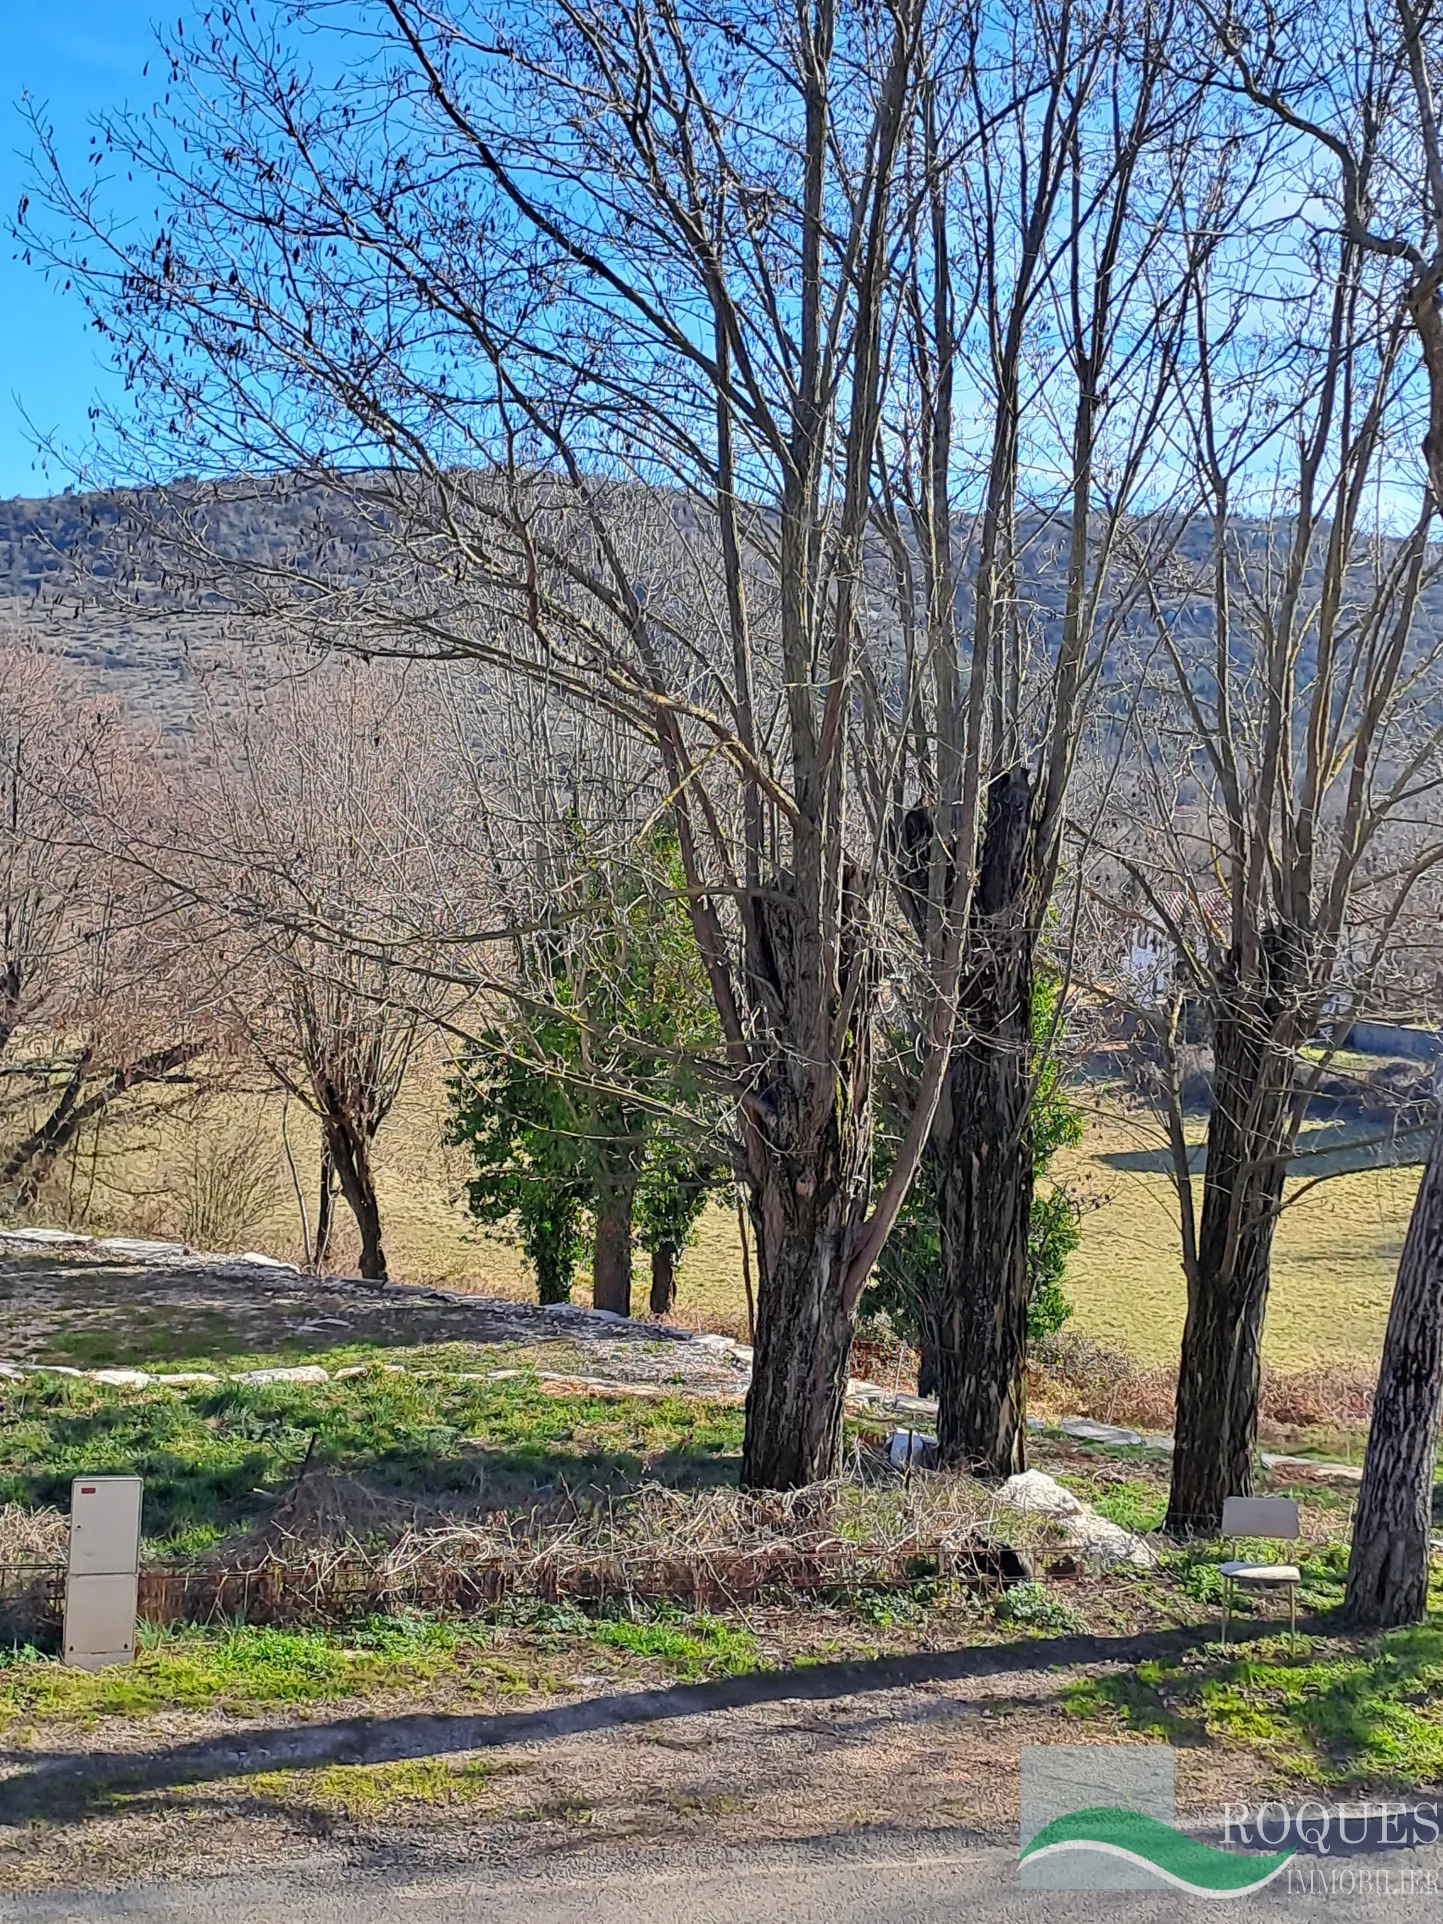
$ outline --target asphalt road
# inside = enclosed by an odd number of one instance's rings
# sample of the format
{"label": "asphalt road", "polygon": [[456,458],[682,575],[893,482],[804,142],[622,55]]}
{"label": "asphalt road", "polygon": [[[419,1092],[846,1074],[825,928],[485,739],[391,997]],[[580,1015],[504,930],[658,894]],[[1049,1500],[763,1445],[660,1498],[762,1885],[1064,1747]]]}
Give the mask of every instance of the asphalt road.
{"label": "asphalt road", "polygon": [[914,1838],[848,1839],[723,1851],[597,1852],[540,1870],[445,1871],[403,1877],[298,1873],[212,1882],[159,1885],[112,1894],[61,1893],[0,1897],[0,1924],[271,1924],[568,1924],[860,1924],[1033,1924],[1173,1924],[1179,1920],[1229,1918],[1245,1924],[1304,1917],[1337,1919],[1337,1924],[1380,1924],[1406,1916],[1443,1915],[1443,1852],[1436,1850],[1353,1857],[1320,1867],[1339,1888],[1291,1891],[1284,1878],[1254,1897],[1218,1902],[1164,1890],[1153,1893],[1036,1893],[1018,1888],[1013,1850],[930,1835]]}

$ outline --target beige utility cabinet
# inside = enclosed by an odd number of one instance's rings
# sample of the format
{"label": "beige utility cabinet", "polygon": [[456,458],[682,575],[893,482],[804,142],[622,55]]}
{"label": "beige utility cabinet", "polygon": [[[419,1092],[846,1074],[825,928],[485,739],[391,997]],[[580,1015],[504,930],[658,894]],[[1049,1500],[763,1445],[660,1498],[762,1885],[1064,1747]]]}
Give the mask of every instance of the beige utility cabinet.
{"label": "beige utility cabinet", "polygon": [[88,1670],[134,1660],[142,1495],[142,1478],[130,1476],[80,1476],[73,1480],[64,1630],[64,1662]]}

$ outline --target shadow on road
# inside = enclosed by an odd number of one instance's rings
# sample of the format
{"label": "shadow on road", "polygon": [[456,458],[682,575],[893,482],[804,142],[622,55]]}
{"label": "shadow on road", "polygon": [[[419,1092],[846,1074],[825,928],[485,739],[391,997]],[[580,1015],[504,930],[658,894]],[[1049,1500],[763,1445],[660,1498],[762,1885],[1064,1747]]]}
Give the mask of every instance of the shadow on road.
{"label": "shadow on road", "polygon": [[141,1753],[11,1752],[9,1762],[26,1766],[0,1784],[0,1825],[20,1825],[39,1815],[54,1823],[82,1817],[105,1796],[171,1789],[279,1770],[396,1762],[510,1746],[779,1702],[820,1701],[931,1684],[1059,1667],[1140,1663],[1179,1655],[1209,1639],[1210,1627],[1151,1632],[1114,1638],[1078,1635],[763,1671],[706,1683],[614,1694],[542,1709],[486,1714],[422,1713],[381,1718],[365,1717],[241,1732]]}

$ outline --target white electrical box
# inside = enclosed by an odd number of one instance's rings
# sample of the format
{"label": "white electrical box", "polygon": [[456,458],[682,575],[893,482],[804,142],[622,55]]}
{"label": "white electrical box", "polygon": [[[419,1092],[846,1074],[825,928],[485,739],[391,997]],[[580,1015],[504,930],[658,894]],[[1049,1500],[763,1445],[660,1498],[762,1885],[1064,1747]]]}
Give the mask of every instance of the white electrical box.
{"label": "white electrical box", "polygon": [[142,1478],[129,1476],[80,1476],[72,1484],[70,1540],[65,1612],[64,1655],[66,1663],[89,1670],[134,1660],[142,1494]]}

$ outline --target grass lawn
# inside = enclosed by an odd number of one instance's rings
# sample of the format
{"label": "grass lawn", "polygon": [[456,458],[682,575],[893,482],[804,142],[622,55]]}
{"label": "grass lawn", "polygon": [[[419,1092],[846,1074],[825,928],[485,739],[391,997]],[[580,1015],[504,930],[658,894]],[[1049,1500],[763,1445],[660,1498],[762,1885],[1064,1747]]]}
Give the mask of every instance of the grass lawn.
{"label": "grass lawn", "polygon": [[[1102,1204],[1083,1219],[1081,1244],[1069,1262],[1064,1287],[1074,1307],[1074,1324],[1089,1335],[1123,1347],[1146,1363],[1175,1363],[1187,1299],[1180,1260],[1175,1193],[1164,1166],[1165,1145],[1153,1118],[1104,1099],[1088,1112],[1084,1139],[1077,1149],[1059,1152],[1054,1172]],[[1286,1372],[1363,1358],[1377,1364],[1399,1257],[1419,1178],[1416,1165],[1371,1166],[1331,1175],[1285,1210],[1278,1228],[1263,1351],[1267,1363]],[[1304,1179],[1290,1177],[1289,1190],[1296,1195]],[[1190,1132],[1201,1141],[1201,1118]]]}
{"label": "grass lawn", "polygon": [[[222,1182],[198,1180],[220,1158],[239,1170],[231,1220],[216,1221],[197,1246],[252,1247],[290,1258],[301,1253],[297,1204],[283,1151],[282,1122],[298,1170],[310,1171],[317,1161],[314,1129],[304,1113],[265,1096],[228,1096],[193,1112],[109,1133],[94,1158],[59,1172],[37,1216],[111,1233],[187,1236],[186,1195],[199,1184],[211,1198],[230,1193]],[[1416,1166],[1377,1160],[1384,1152],[1351,1149],[1335,1127],[1307,1131],[1314,1173],[1337,1170],[1284,1213],[1277,1240],[1264,1356],[1276,1369],[1296,1370],[1377,1356],[1418,1173]],[[1185,1301],[1172,1188],[1165,1171],[1165,1145],[1154,1118],[1126,1108],[1105,1085],[1088,1085],[1082,1099],[1090,1104],[1083,1143],[1058,1157],[1055,1171],[1102,1205],[1087,1213],[1065,1283],[1080,1331],[1128,1349],[1146,1364],[1176,1359]],[[405,1280],[471,1287],[490,1294],[530,1296],[531,1284],[519,1252],[502,1234],[477,1229],[460,1201],[468,1166],[464,1153],[443,1145],[446,1106],[444,1062],[427,1056],[417,1065],[377,1142],[375,1161],[392,1273]],[[712,1207],[679,1269],[678,1321],[745,1332],[745,1304],[736,1218],[730,1208]],[[334,1260],[342,1271],[354,1264],[353,1231],[341,1210]],[[580,1270],[574,1300],[590,1302],[590,1279]],[[636,1288],[641,1302],[645,1264],[639,1264]]]}
{"label": "grass lawn", "polygon": [[[66,1505],[71,1479],[80,1472],[141,1474],[145,1479],[143,1529],[151,1551],[171,1556],[198,1553],[264,1519],[310,1453],[311,1466],[363,1480],[368,1488],[435,1509],[526,1508],[567,1491],[595,1497],[633,1487],[642,1480],[692,1487],[734,1480],[741,1441],[741,1411],[676,1396],[653,1400],[547,1395],[530,1373],[497,1382],[466,1380],[466,1373],[514,1360],[494,1349],[470,1357],[458,1346],[400,1354],[412,1366],[403,1373],[376,1365],[363,1376],[321,1386],[227,1383],[209,1389],[118,1391],[88,1381],[51,1377],[0,1388],[0,1502],[31,1508]],[[353,1360],[350,1350],[323,1357],[332,1368]]]}
{"label": "grass lawn", "polygon": [[419,1615],[370,1616],[340,1632],[247,1625],[143,1627],[135,1663],[90,1673],[66,1667],[24,1645],[0,1654],[0,1728],[60,1720],[92,1723],[99,1718],[141,1718],[168,1711],[209,1711],[231,1716],[259,1716],[284,1705],[294,1708],[396,1698],[416,1699],[441,1686],[447,1699],[489,1699],[565,1689],[566,1657],[584,1657],[593,1672],[608,1653],[651,1660],[664,1676],[683,1683],[742,1673],[758,1666],[757,1642],[744,1627],[662,1605],[588,1614],[573,1607],[539,1604],[526,1610],[500,1609],[459,1622]]}
{"label": "grass lawn", "polygon": [[1351,1787],[1435,1788],[1443,1783],[1443,1613],[1436,1613],[1427,1624],[1356,1642],[1301,1639],[1295,1654],[1286,1636],[1271,1638],[1228,1655],[1215,1648],[1174,1664],[1146,1662],[1132,1671],[1075,1680],[1064,1688],[1068,1715],[1100,1730],[1110,1727],[1182,1746],[1219,1745],[1260,1754],[1293,1781],[1340,1789]]}

